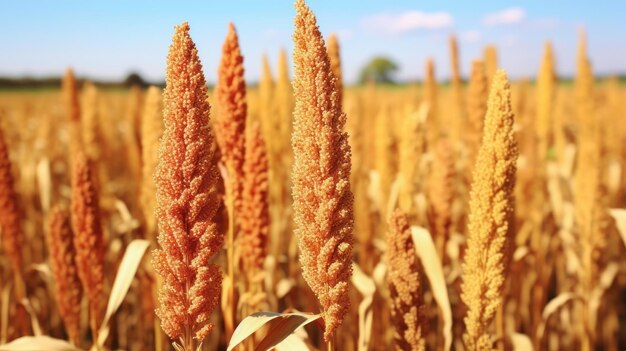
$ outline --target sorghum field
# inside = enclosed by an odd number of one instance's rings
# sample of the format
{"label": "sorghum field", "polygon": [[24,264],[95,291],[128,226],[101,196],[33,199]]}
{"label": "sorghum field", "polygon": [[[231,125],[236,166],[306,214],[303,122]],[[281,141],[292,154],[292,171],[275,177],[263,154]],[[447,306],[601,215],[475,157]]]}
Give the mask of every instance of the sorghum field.
{"label": "sorghum field", "polygon": [[[247,61],[262,57],[242,57],[235,22],[223,42],[216,86],[208,88],[203,67],[193,37],[193,23],[182,23],[173,28],[164,87],[109,89],[76,77],[69,67],[58,90],[0,92],[0,350],[393,350],[622,350],[626,349],[626,91],[617,78],[596,79],[588,54],[585,32],[579,32],[576,75],[571,85],[558,79],[552,44],[547,41],[537,77],[513,82],[499,66],[497,47],[486,47],[484,56],[473,60],[466,79],[461,79],[457,38],[449,36],[449,61],[425,63],[426,81],[397,87],[372,83],[351,87],[342,85],[341,44],[336,36],[322,37],[314,13],[303,0],[295,1],[292,54],[282,51],[275,66],[264,57],[259,86],[247,85],[243,74]],[[448,85],[435,81],[435,66],[451,65],[453,74]]]}

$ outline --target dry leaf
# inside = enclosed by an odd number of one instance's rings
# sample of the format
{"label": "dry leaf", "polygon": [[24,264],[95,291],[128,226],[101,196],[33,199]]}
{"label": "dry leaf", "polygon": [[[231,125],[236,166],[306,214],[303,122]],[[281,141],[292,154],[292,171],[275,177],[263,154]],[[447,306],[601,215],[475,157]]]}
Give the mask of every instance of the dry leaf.
{"label": "dry leaf", "polygon": [[621,162],[616,160],[612,160],[612,161],[609,165],[607,173],[607,186],[609,193],[616,193],[619,189],[622,177],[622,167]]}
{"label": "dry leaf", "polygon": [[558,166],[553,162],[549,162],[546,167],[547,173],[547,187],[549,198],[553,213],[557,221],[561,222],[563,214],[563,196],[561,188],[561,181],[560,176],[558,170]]}
{"label": "dry leaf", "polygon": [[365,351],[369,349],[369,345],[371,338],[371,330],[373,318],[373,312],[371,307],[373,300],[373,296],[376,291],[376,286],[373,279],[366,275],[360,268],[357,263],[353,262],[353,272],[351,280],[356,289],[362,294],[364,298],[359,304],[358,313],[359,334],[358,335],[358,351]]}
{"label": "dry leaf", "polygon": [[276,297],[278,298],[282,298],[287,295],[296,284],[293,278],[283,278],[277,283],[275,291],[276,291]]}
{"label": "dry leaf", "polygon": [[353,262],[352,266],[353,268],[353,273],[351,277],[351,280],[356,289],[365,297],[373,295],[376,289],[373,279],[366,275],[360,268],[357,263]]}
{"label": "dry leaf", "polygon": [[32,306],[29,299],[28,298],[24,298],[19,302],[22,304],[29,315],[30,320],[33,331],[34,336],[42,336],[42,332],[38,319],[37,314]]}
{"label": "dry leaf", "polygon": [[375,208],[380,209],[381,207],[381,201],[380,193],[381,181],[379,172],[375,170],[371,170],[369,173],[369,185],[367,191],[368,197],[373,204]]}
{"label": "dry leaf", "polygon": [[542,317],[544,321],[547,321],[553,313],[557,311],[559,308],[569,301],[578,297],[576,294],[570,292],[566,292],[559,295],[546,304],[542,313]]}
{"label": "dry leaf", "polygon": [[50,210],[51,196],[51,187],[50,165],[49,160],[44,156],[37,164],[36,168],[37,182],[39,189],[39,195],[43,212],[46,213]]}
{"label": "dry leaf", "polygon": [[516,249],[513,255],[513,260],[514,262],[518,262],[525,258],[530,252],[527,246],[521,246]]}
{"label": "dry leaf", "polygon": [[119,224],[116,229],[117,229],[118,233],[126,233],[138,228],[141,225],[137,219],[133,218],[126,204],[122,201],[116,198],[114,203],[115,207],[119,213],[122,220]]}
{"label": "dry leaf", "polygon": [[614,218],[615,223],[624,244],[626,247],[626,209],[610,209],[609,211],[610,215]]}
{"label": "dry leaf", "polygon": [[417,255],[420,259],[425,272],[427,276],[435,299],[441,310],[443,321],[443,332],[445,343],[444,350],[450,350],[452,342],[452,314],[447,289],[446,282],[444,277],[440,259],[437,255],[437,252],[430,233],[424,228],[412,225],[411,230],[412,237]]}
{"label": "dry leaf", "polygon": [[610,262],[607,266],[603,271],[600,277],[599,284],[593,289],[589,298],[588,304],[589,312],[589,317],[590,329],[595,330],[598,315],[598,311],[604,294],[612,285],[619,271],[619,265],[615,262]]}
{"label": "dry leaf", "polygon": [[558,310],[569,301],[580,298],[580,296],[574,293],[566,292],[562,293],[547,303],[542,313],[542,321],[538,328],[537,337],[540,341],[542,339],[545,331],[546,326],[550,317]]}
{"label": "dry leaf", "polygon": [[528,336],[524,334],[518,333],[512,333],[509,337],[514,351],[532,351],[534,350],[532,342]]}
{"label": "dry leaf", "polygon": [[372,276],[373,280],[377,287],[381,287],[385,285],[386,284],[385,279],[387,269],[386,265],[384,261],[380,261],[374,268]]}
{"label": "dry leaf", "polygon": [[373,319],[373,309],[372,311],[373,294],[364,298],[359,305],[358,312],[359,323],[358,346],[358,351],[365,351],[369,350],[372,333],[371,334]]}
{"label": "dry leaf", "polygon": [[228,351],[232,350],[263,327],[267,326],[268,330],[266,334],[258,343],[255,350],[262,351],[268,350],[278,345],[296,330],[310,323],[322,318],[320,314],[310,314],[297,312],[291,313],[259,312],[251,315],[242,320],[234,331],[227,350]]}
{"label": "dry leaf", "polygon": [[301,337],[294,333],[295,334],[291,334],[275,347],[275,351],[289,351],[298,350],[307,351],[311,350],[307,344]]}
{"label": "dry leaf", "polygon": [[576,145],[569,143],[565,148],[563,161],[561,165],[561,175],[566,179],[571,179],[572,177],[575,162],[576,158],[577,149]]}
{"label": "dry leaf", "polygon": [[46,283],[49,287],[53,286],[54,283],[54,279],[53,274],[50,267],[48,263],[42,263],[38,264],[31,264],[29,268],[31,270],[38,272],[42,277]]}
{"label": "dry leaf", "polygon": [[26,336],[14,340],[8,344],[0,345],[0,351],[81,351],[70,343],[64,340],[57,339],[46,336]]}
{"label": "dry leaf", "polygon": [[109,328],[108,323],[123,301],[134,278],[135,274],[150,243],[147,240],[137,239],[131,242],[127,248],[120,264],[118,270],[109,298],[107,309],[98,334],[98,344],[103,346],[109,334]]}

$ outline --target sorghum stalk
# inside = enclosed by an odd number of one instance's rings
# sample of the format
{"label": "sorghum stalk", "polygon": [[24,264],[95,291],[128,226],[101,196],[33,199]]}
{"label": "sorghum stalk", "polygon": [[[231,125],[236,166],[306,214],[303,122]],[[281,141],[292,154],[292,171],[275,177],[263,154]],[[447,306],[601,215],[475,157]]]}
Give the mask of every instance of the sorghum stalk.
{"label": "sorghum stalk", "polygon": [[472,175],[478,152],[482,140],[485,114],[487,109],[488,85],[483,63],[480,61],[473,61],[472,66],[471,75],[469,83],[469,87],[467,103],[468,113],[468,129],[465,134],[466,138],[465,142],[467,147],[466,176],[466,183],[471,185],[472,179]]}
{"label": "sorghum stalk", "polygon": [[15,182],[8,149],[2,128],[0,126],[0,227],[4,252],[9,258],[14,276],[16,297],[20,300],[24,297],[24,285],[22,277],[22,268],[23,260],[22,253],[23,235],[18,204],[18,198],[15,189]]}
{"label": "sorghum stalk", "polygon": [[537,80],[537,113],[536,126],[539,155],[539,161],[544,162],[549,147],[552,146],[553,136],[553,103],[555,96],[555,82],[554,61],[552,45],[549,41],[545,45],[544,54]]}
{"label": "sorghum stalk", "polygon": [[[579,126],[577,167],[574,180],[575,192],[575,205],[576,217],[580,238],[580,259],[582,265],[579,280],[580,294],[588,301],[602,271],[603,252],[606,246],[605,230],[602,226],[604,209],[601,203],[604,196],[603,186],[600,180],[603,164],[600,149],[602,143],[600,131],[600,124],[595,111],[595,107],[592,69],[586,51],[586,39],[585,34],[582,30],[580,34],[577,62],[577,72],[575,84],[576,102],[576,113]],[[581,350],[590,350],[595,347],[593,330],[591,330],[588,302],[584,302],[582,311]]]}
{"label": "sorghum stalk", "polygon": [[493,45],[489,45],[485,47],[484,54],[485,70],[489,86],[491,86],[493,79],[498,68],[498,56],[496,47]]}
{"label": "sorghum stalk", "polygon": [[340,52],[340,48],[337,35],[333,33],[329,35],[327,45],[328,49],[328,53],[331,66],[331,70],[336,79],[336,90],[339,95],[339,101],[343,106],[343,77],[341,63]]}
{"label": "sorghum stalk", "polygon": [[185,351],[195,351],[197,344],[202,342],[214,326],[209,321],[212,312],[219,302],[222,280],[222,276],[218,266],[209,262],[222,249],[223,235],[216,230],[215,218],[219,203],[219,195],[217,190],[218,174],[212,141],[212,131],[210,127],[210,107],[207,100],[207,87],[196,47],[189,34],[189,26],[186,22],[176,28],[167,58],[166,86],[163,97],[164,130],[159,149],[159,159],[154,177],[157,188],[157,217],[159,229],[158,241],[160,248],[153,252],[153,265],[156,271],[164,280],[159,292],[160,305],[156,313],[160,317],[162,328],[171,339],[179,339]]}
{"label": "sorghum stalk", "polygon": [[246,91],[244,76],[243,60],[235,27],[231,22],[223,45],[222,54],[218,74],[218,81],[215,92],[217,101],[216,136],[223,162],[228,172],[228,181],[227,188],[234,204],[235,215],[241,207],[241,195],[243,184],[243,165],[245,156],[245,143],[244,139],[247,114]]}
{"label": "sorghum stalk", "polygon": [[60,315],[64,323],[71,342],[76,346],[80,346],[80,310],[82,294],[83,290],[78,273],[76,261],[76,251],[74,247],[73,240],[74,235],[72,231],[69,212],[61,206],[56,206],[51,209],[48,230],[48,244],[50,252],[50,263],[56,285],[56,297]]}
{"label": "sorghum stalk", "polygon": [[73,156],[82,149],[81,120],[80,105],[78,94],[78,84],[76,80],[72,69],[68,68],[62,82],[62,92],[66,118],[67,123],[68,121],[70,135],[69,146],[69,161],[70,167],[74,165]]}
{"label": "sorghum stalk", "polygon": [[74,235],[73,241],[76,252],[76,264],[78,268],[78,274],[84,290],[89,300],[89,310],[90,324],[94,342],[98,337],[98,331],[104,298],[104,263],[105,247],[100,217],[99,198],[92,166],[84,153],[78,152],[74,157],[72,180],[71,216]]}
{"label": "sorghum stalk", "polygon": [[407,215],[400,210],[396,210],[391,216],[389,222],[389,229],[386,237],[387,245],[386,259],[387,265],[387,280],[391,297],[392,322],[395,330],[394,341],[396,350],[417,351],[425,349],[424,331],[426,324],[426,319],[424,315],[424,303],[421,296],[419,264],[411,234]]}
{"label": "sorghum stalk", "polygon": [[429,109],[428,114],[427,125],[429,126],[427,130],[427,140],[429,145],[434,145],[444,129],[438,113],[438,90],[435,72],[435,64],[433,59],[429,58],[426,62],[424,88],[424,99],[428,104]]}
{"label": "sorghum stalk", "polygon": [[243,190],[243,210],[241,214],[242,249],[241,255],[243,267],[242,271],[248,276],[247,281],[251,280],[257,273],[263,269],[263,263],[267,254],[267,244],[270,224],[268,194],[269,196],[268,169],[267,153],[260,127],[257,122],[248,128],[246,139],[246,156],[244,164],[245,178]]}
{"label": "sorghum stalk", "polygon": [[155,212],[156,206],[156,187],[153,177],[158,161],[158,156],[159,142],[163,132],[162,94],[159,88],[152,86],[147,90],[140,131],[142,148],[142,179],[140,193],[140,200],[144,216],[146,227],[146,237],[154,241],[157,231]]}
{"label": "sorghum stalk", "polygon": [[430,212],[430,221],[433,235],[438,251],[438,255],[445,262],[445,247],[449,237],[449,232],[452,219],[452,208],[454,185],[454,159],[450,142],[447,138],[441,138],[435,146],[434,157],[429,179],[428,196],[431,205]]}
{"label": "sorghum stalk", "polygon": [[456,36],[451,35],[449,39],[450,53],[451,57],[452,79],[451,77],[453,99],[455,115],[451,116],[455,119],[450,121],[450,130],[451,128],[450,139],[455,151],[462,141],[462,137],[465,126],[465,112],[462,88],[462,78],[461,78],[459,50]]}
{"label": "sorghum stalk", "polygon": [[512,113],[509,82],[504,71],[498,70],[494,78],[489,97],[482,144],[478,153],[471,190],[469,208],[469,231],[463,268],[462,299],[469,309],[465,320],[466,331],[463,339],[468,350],[489,350],[493,349],[489,328],[494,318],[496,311],[502,303],[502,291],[506,274],[505,270],[508,247],[508,238],[514,206],[513,194],[515,182],[516,164],[518,153],[517,145],[513,132],[514,117]]}
{"label": "sorghum stalk", "polygon": [[351,273],[353,214],[353,196],[350,189],[350,148],[347,134],[343,131],[346,117],[340,109],[339,95],[336,90],[336,78],[332,73],[326,48],[313,13],[303,0],[298,0],[295,4],[296,12],[293,38],[295,46],[294,52],[295,78],[293,85],[296,99],[292,144],[294,152],[293,187],[295,230],[298,240],[303,276],[319,300],[325,325],[324,340],[329,342],[349,309],[348,285]]}
{"label": "sorghum stalk", "polygon": [[217,119],[215,126],[217,140],[220,150],[222,161],[227,171],[226,184],[226,200],[228,212],[227,254],[228,266],[228,292],[230,312],[225,322],[227,338],[229,338],[236,323],[236,311],[237,307],[235,278],[236,274],[235,251],[237,247],[235,241],[238,234],[238,223],[237,219],[242,210],[242,194],[244,178],[243,168],[245,155],[245,134],[247,113],[246,92],[243,63],[238,37],[234,25],[229,22],[229,29],[222,48],[222,54],[218,74],[218,82],[216,88],[216,94],[218,110]]}

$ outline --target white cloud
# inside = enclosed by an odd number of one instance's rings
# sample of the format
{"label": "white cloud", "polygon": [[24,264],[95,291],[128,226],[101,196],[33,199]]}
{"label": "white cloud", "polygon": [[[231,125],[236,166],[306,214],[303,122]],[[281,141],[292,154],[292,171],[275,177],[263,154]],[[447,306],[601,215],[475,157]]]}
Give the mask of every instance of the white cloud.
{"label": "white cloud", "polygon": [[489,26],[506,25],[519,23],[523,21],[526,17],[526,12],[523,8],[519,7],[513,7],[501,11],[488,14],[483,17],[482,24]]}
{"label": "white cloud", "polygon": [[470,30],[462,33],[461,34],[461,40],[462,40],[468,43],[475,43],[481,40],[481,34],[479,31],[475,30]]}
{"label": "white cloud", "polygon": [[438,29],[451,27],[453,23],[453,17],[448,12],[435,12],[429,13],[418,11],[407,11],[405,12],[392,14],[388,13],[379,14],[364,18],[361,23],[366,28],[378,31],[382,31],[393,34],[397,34],[419,29]]}

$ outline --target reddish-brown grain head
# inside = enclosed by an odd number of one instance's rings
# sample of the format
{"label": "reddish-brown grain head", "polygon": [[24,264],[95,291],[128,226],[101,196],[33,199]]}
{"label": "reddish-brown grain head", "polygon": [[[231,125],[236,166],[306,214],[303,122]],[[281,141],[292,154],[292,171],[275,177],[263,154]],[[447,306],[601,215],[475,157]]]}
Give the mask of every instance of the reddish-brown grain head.
{"label": "reddish-brown grain head", "polygon": [[97,328],[101,318],[101,310],[104,297],[104,262],[105,248],[100,216],[99,197],[96,187],[93,169],[85,154],[81,152],[74,156],[72,181],[71,215],[74,234],[74,245],[76,252],[76,262],[78,269],[78,274],[84,290],[89,299],[92,329]]}
{"label": "reddish-brown grain head", "polygon": [[414,245],[411,235],[407,215],[400,210],[396,210],[391,216],[389,223],[389,230],[386,237],[387,243],[386,259],[387,263],[387,280],[391,297],[391,307],[392,321],[395,331],[394,339],[396,350],[416,351],[425,349],[424,329],[425,329],[424,303],[421,295],[420,286],[419,264]]}
{"label": "reddish-brown grain head", "polygon": [[299,0],[296,4],[295,30],[293,36],[295,47],[294,52],[295,78],[293,83],[296,103],[295,107],[292,143],[294,154],[293,189],[295,232],[298,238],[303,276],[320,302],[326,327],[324,338],[329,341],[349,309],[348,286],[351,274],[353,234],[353,196],[349,185],[351,162],[347,135],[343,130],[347,118],[340,108],[340,103],[326,48],[313,13],[303,1]]}
{"label": "reddish-brown grain head", "polygon": [[64,103],[65,111],[68,121],[75,122],[80,122],[80,105],[78,93],[78,84],[76,80],[72,69],[68,68],[64,77],[62,81],[62,88]]}
{"label": "reddish-brown grain head", "polygon": [[222,275],[218,266],[208,261],[220,251],[224,237],[216,230],[215,217],[219,204],[217,189],[218,176],[212,144],[213,140],[209,117],[210,108],[207,99],[207,87],[196,47],[189,34],[189,25],[184,23],[176,27],[167,60],[166,88],[164,94],[164,130],[159,149],[159,159],[155,174],[155,181],[157,189],[157,217],[159,229],[158,241],[160,248],[153,252],[153,267],[163,279],[163,285],[159,292],[160,305],[157,310],[163,330],[173,339],[193,337],[199,341],[203,340],[213,327],[209,320],[211,313],[218,303],[221,290]]}
{"label": "reddish-brown grain head", "polygon": [[14,185],[14,178],[8,149],[2,128],[0,128],[0,227],[4,252],[9,257],[12,267],[16,274],[20,275],[22,268],[22,241],[23,241],[18,204],[18,200]]}
{"label": "reddish-brown grain head", "polygon": [[259,124],[257,123],[248,128],[246,140],[246,157],[244,166],[245,176],[243,191],[243,210],[241,214],[242,244],[242,256],[244,271],[248,274],[253,274],[263,268],[263,262],[267,254],[267,244],[269,228],[269,202],[268,163],[267,152]]}
{"label": "reddish-brown grain head", "polygon": [[240,212],[242,204],[241,196],[243,188],[243,167],[245,155],[245,130],[247,113],[246,90],[244,75],[243,60],[235,27],[230,22],[228,33],[224,41],[218,73],[218,80],[215,93],[217,101],[216,134],[222,160],[228,171],[228,187],[233,198],[235,214]]}
{"label": "reddish-brown grain head", "polygon": [[80,311],[82,292],[83,291],[78,273],[76,258],[76,250],[74,249],[73,236],[71,225],[69,212],[61,206],[55,206],[50,213],[48,228],[48,240],[50,255],[50,263],[56,285],[56,295],[59,312],[62,318],[71,341],[78,346],[80,340]]}

